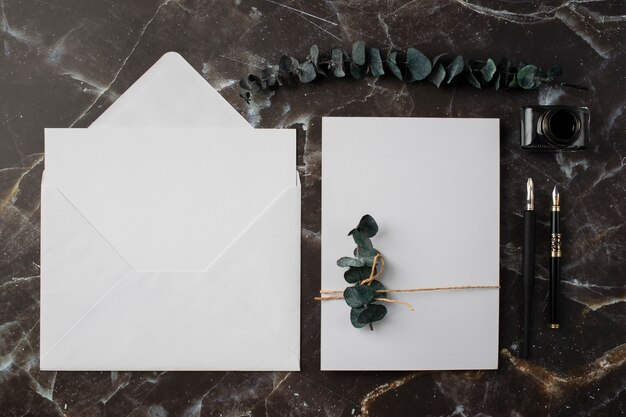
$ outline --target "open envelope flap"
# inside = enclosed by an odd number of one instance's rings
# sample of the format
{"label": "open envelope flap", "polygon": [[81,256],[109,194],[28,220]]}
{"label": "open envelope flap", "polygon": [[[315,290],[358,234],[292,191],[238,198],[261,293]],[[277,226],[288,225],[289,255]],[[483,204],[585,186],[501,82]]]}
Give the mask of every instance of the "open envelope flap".
{"label": "open envelope flap", "polygon": [[168,127],[183,126],[190,127],[194,126],[252,128],[246,120],[188,63],[177,53],[169,52],[162,57],[123,94],[90,126],[95,127],[142,126],[161,126]]}

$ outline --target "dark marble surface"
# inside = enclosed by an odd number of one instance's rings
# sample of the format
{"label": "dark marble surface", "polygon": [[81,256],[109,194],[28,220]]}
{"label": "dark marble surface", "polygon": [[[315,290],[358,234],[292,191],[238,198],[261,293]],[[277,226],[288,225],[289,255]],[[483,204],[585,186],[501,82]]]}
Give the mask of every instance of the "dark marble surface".
{"label": "dark marble surface", "polygon": [[[623,416],[626,409],[626,195],[625,144],[626,3],[620,0],[521,1],[461,0],[388,1],[156,0],[0,0],[0,417],[9,416],[321,416]],[[298,164],[303,180],[302,373],[40,372],[38,368],[39,334],[39,189],[43,163],[43,127],[86,127],[165,52],[177,50],[255,126],[299,128]],[[501,303],[500,370],[486,372],[344,373],[319,371],[319,305],[311,299],[320,287],[320,123],[324,115],[381,116],[500,117],[502,129]],[[393,79],[358,81],[333,81],[278,91],[247,106],[238,96],[237,80],[252,70],[277,61],[282,52],[305,58],[309,46],[316,42],[323,51],[361,39],[378,46],[417,47],[431,56],[448,51],[479,59],[506,56],[543,65],[562,64],[568,81],[590,85],[590,92],[557,88],[531,92],[492,92],[459,87],[438,90],[424,83],[406,86]],[[535,178],[538,208],[547,209],[549,192],[555,183],[562,189],[564,245],[562,327],[560,331],[537,330],[533,360],[520,360],[522,206],[526,176]],[[567,154],[528,154],[518,148],[518,108],[530,103],[587,105],[592,113],[592,147],[588,152]],[[539,246],[535,322],[544,323],[547,289],[547,244]],[[547,242],[548,212],[538,211],[540,242]]]}

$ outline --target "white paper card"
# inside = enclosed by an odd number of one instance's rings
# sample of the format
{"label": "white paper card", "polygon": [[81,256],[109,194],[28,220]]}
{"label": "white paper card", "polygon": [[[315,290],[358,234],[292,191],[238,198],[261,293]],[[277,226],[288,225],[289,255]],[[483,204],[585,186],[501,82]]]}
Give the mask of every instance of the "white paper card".
{"label": "white paper card", "polygon": [[[355,244],[347,234],[365,213],[377,219],[381,231],[373,239],[374,246],[384,255],[386,265],[380,281],[388,288],[399,289],[467,285],[499,285],[499,121],[495,119],[373,118],[338,118],[323,118],[322,184],[322,289],[343,289],[348,285],[343,278],[344,270],[336,265],[336,259],[352,254]],[[497,369],[498,346],[499,289],[466,290],[393,294],[391,298],[407,301],[415,308],[414,312],[400,304],[385,304],[389,314],[380,322],[374,324],[374,330],[353,328],[349,319],[350,308],[342,301],[322,301],[321,346],[321,370],[422,370]]]}

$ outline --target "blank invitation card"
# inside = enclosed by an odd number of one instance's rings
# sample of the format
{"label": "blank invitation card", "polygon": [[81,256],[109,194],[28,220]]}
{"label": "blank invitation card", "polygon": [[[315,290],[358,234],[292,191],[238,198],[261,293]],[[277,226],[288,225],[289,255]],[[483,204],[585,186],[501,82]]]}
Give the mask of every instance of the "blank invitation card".
{"label": "blank invitation card", "polygon": [[[343,277],[344,269],[337,266],[337,258],[352,255],[355,245],[348,233],[365,213],[373,216],[379,224],[379,233],[371,240],[385,258],[385,268],[380,280],[388,289],[402,289],[456,286],[499,286],[499,119],[379,118],[331,118],[323,118],[322,186],[322,289],[342,290],[348,286]],[[411,303],[415,312],[400,303],[385,303],[389,313],[382,321],[374,323],[374,329],[351,327],[349,306],[342,300],[322,301],[321,338],[321,370],[422,370],[497,369],[498,358],[499,288],[487,288],[389,294],[389,298]]]}

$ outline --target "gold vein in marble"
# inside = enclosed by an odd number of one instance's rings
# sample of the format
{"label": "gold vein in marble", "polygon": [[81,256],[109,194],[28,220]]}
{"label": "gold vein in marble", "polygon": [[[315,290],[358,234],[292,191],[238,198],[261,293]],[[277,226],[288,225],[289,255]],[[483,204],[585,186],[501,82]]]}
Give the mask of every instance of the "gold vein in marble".
{"label": "gold vein in marble", "polygon": [[374,389],[366,394],[361,402],[361,417],[369,417],[371,413],[369,413],[371,404],[375,402],[378,398],[386,394],[387,392],[392,391],[404,385],[414,379],[418,375],[417,371],[416,373],[412,373],[393,381],[379,386]]}
{"label": "gold vein in marble", "polygon": [[595,381],[602,379],[611,373],[616,371],[626,365],[626,343],[610,350],[595,360],[587,364],[567,373],[559,373],[551,371],[531,361],[522,359],[512,353],[507,349],[501,350],[501,355],[512,363],[518,371],[534,380],[545,392],[561,397],[566,393],[574,389],[583,387]]}

